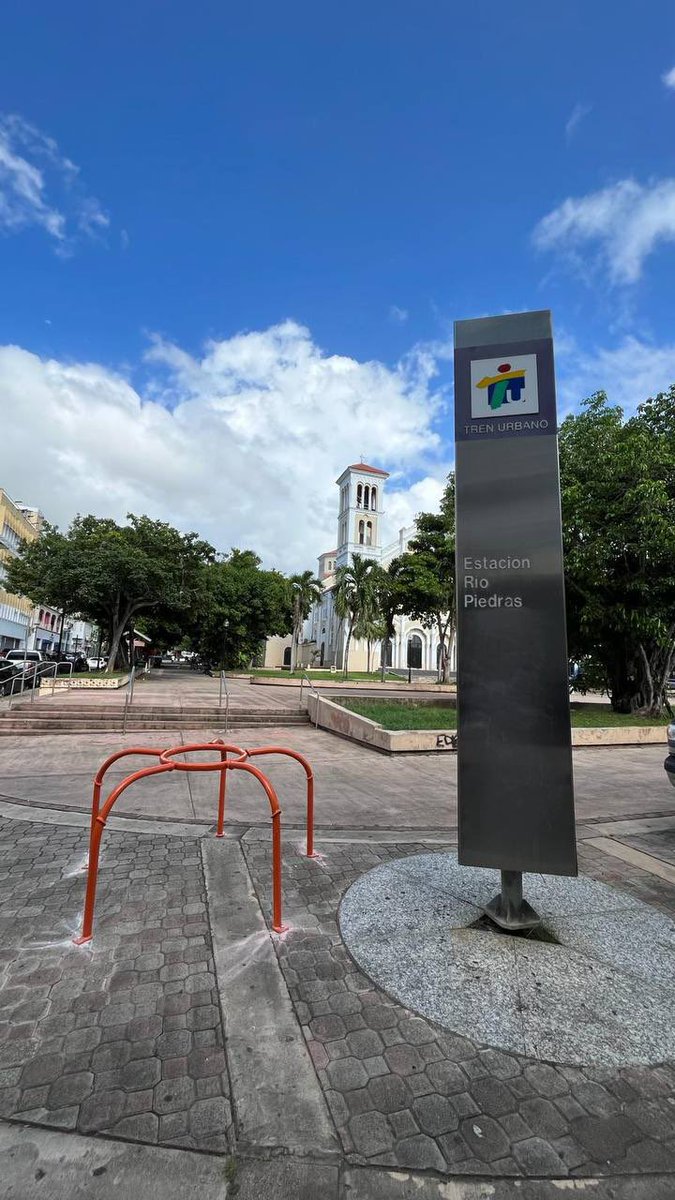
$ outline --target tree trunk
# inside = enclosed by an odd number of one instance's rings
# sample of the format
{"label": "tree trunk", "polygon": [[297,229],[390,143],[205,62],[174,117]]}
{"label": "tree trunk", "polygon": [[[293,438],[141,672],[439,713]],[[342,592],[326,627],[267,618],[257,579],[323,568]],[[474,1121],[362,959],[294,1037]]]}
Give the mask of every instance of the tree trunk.
{"label": "tree trunk", "polygon": [[292,636],[291,655],[290,662],[290,674],[294,673],[296,667],[297,657],[297,646],[298,642],[297,635],[297,630],[294,625]]}
{"label": "tree trunk", "polygon": [[350,622],[345,649],[343,671],[343,677],[347,679],[348,672],[349,652],[352,633],[352,627]]}
{"label": "tree trunk", "polygon": [[367,674],[370,675],[371,663],[372,643],[372,639],[368,638],[367,641]]}
{"label": "tree trunk", "polygon": [[124,632],[124,624],[118,624],[112,633],[108,659],[106,666],[106,673],[113,673],[116,668],[118,656],[119,656],[121,640]]}
{"label": "tree trunk", "polygon": [[388,651],[389,639],[386,635],[382,640],[381,647],[381,682],[385,682],[387,667],[387,657]]}
{"label": "tree trunk", "polygon": [[439,643],[440,653],[438,667],[438,671],[439,683],[443,684],[447,683],[447,678],[448,656],[446,642],[446,629],[444,629],[440,613],[437,617],[437,624],[439,635]]}
{"label": "tree trunk", "polygon": [[131,612],[128,608],[121,618],[114,621],[112,628],[110,647],[108,660],[106,668],[106,673],[111,673],[116,669],[117,660],[120,655],[120,646],[124,632],[131,616]]}

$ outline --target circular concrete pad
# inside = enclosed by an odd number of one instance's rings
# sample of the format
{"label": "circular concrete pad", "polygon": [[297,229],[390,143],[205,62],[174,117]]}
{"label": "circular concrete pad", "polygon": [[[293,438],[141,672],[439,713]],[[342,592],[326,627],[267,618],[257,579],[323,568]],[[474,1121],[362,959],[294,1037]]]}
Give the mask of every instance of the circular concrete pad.
{"label": "circular concrete pad", "polygon": [[548,1061],[619,1066],[656,1063],[675,1058],[675,924],[665,916],[629,896],[587,878],[525,875],[523,892],[560,945],[469,927],[482,916],[482,908],[499,890],[499,872],[459,866],[455,854],[421,854],[376,867],[356,881],[342,899],[339,916],[342,935],[351,955],[369,977],[402,1004],[445,1028],[482,1043]]}

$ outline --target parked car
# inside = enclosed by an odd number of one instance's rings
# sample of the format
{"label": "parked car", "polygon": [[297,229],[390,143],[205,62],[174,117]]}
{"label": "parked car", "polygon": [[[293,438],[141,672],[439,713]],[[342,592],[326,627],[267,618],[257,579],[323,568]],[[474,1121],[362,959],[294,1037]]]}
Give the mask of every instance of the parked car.
{"label": "parked car", "polygon": [[87,660],[87,666],[90,671],[103,670],[107,663],[107,659],[104,657],[89,657]]}
{"label": "parked car", "polygon": [[87,659],[81,651],[69,651],[62,655],[63,662],[72,664],[73,672],[85,672],[89,669]]}
{"label": "parked car", "polygon": [[669,724],[667,733],[669,754],[664,763],[664,767],[671,784],[675,787],[675,722]]}
{"label": "parked car", "polygon": [[0,660],[0,691],[2,695],[7,696],[11,694],[17,694],[21,689],[21,681],[23,677],[23,668],[17,663],[2,657]]}
{"label": "parked car", "polygon": [[[20,675],[23,675],[23,687],[39,687],[41,681],[39,673],[40,664],[45,661],[42,652],[34,650],[8,650],[3,661],[9,662],[16,666]],[[15,684],[14,695],[19,690]]]}

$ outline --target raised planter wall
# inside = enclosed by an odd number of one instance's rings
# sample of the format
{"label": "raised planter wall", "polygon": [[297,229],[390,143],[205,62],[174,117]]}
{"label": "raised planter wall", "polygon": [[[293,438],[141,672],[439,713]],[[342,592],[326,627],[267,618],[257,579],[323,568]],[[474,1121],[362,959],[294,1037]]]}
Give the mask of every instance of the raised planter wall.
{"label": "raised planter wall", "polygon": [[[384,729],[381,725],[326,698],[308,693],[308,713],[313,723],[317,723],[317,704],[318,708],[318,726],[386,753],[457,752],[457,733],[452,730],[413,730],[393,731]],[[666,747],[667,739],[665,726],[633,726],[580,729],[572,728],[572,744],[574,748],[598,746],[662,744]]]}

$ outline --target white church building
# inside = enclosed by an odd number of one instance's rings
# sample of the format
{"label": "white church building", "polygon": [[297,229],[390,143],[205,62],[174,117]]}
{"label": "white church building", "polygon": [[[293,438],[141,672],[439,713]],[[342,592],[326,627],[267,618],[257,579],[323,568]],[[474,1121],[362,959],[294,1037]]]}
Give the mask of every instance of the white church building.
{"label": "white church building", "polygon": [[[380,537],[385,487],[389,472],[362,462],[346,467],[336,482],[339,489],[339,508],[337,522],[337,548],[323,552],[318,559],[318,576],[324,587],[323,598],[313,608],[306,622],[300,656],[302,666],[342,669],[348,630],[347,624],[337,617],[334,607],[335,572],[340,566],[351,564],[355,553],[373,559],[385,568],[395,557],[404,553],[415,534],[415,525],[401,529],[396,541],[382,547]],[[435,627],[426,627],[406,615],[395,618],[395,636],[389,643],[388,666],[436,671],[440,652],[438,633]],[[368,664],[368,647],[366,641],[351,640],[349,655],[349,671],[366,671]],[[270,639],[266,662],[270,666],[290,663],[290,648],[279,639]],[[375,670],[381,666],[381,641],[371,643],[370,670]],[[454,644],[450,647],[449,670],[455,671],[456,648]],[[281,661],[271,661],[282,654]],[[278,643],[273,649],[270,642]]]}

